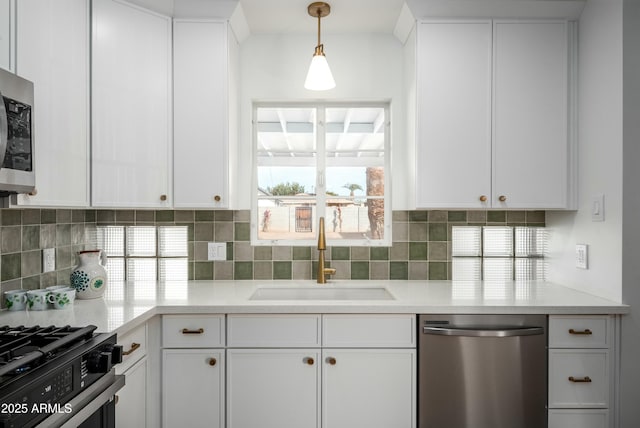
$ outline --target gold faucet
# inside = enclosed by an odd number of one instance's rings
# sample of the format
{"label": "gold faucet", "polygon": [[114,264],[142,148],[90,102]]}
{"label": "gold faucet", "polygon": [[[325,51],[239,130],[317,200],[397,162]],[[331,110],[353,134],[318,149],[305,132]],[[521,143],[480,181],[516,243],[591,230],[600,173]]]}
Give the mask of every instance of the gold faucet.
{"label": "gold faucet", "polygon": [[319,222],[318,243],[317,247],[319,255],[318,259],[317,276],[317,284],[326,284],[326,275],[332,275],[336,273],[336,268],[325,268],[325,255],[326,247],[325,228],[324,217],[320,217]]}

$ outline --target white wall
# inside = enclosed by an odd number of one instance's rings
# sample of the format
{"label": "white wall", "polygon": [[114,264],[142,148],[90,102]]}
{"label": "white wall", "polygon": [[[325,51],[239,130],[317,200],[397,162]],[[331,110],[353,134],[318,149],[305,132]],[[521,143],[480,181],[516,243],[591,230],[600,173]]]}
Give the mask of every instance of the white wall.
{"label": "white wall", "polygon": [[640,426],[640,409],[637,398],[640,388],[640,288],[640,193],[637,188],[640,183],[640,11],[640,2],[636,0],[624,0],[624,31],[623,36],[624,58],[624,111],[623,194],[624,198],[623,209],[622,262],[622,301],[631,306],[631,313],[623,318],[622,326],[620,400],[620,427],[627,428]]}
{"label": "white wall", "polygon": [[[551,238],[549,260],[549,280],[617,301],[622,300],[622,207],[623,203],[622,186],[623,137],[622,132],[623,95],[622,88],[622,0],[588,0],[579,22],[579,61],[578,108],[579,112],[578,149],[578,200],[579,208],[577,212],[548,212],[546,219]],[[600,193],[605,194],[605,222],[591,222],[590,210],[591,196]],[[589,244],[589,270],[583,270],[575,268],[575,243]]]}
{"label": "white wall", "polygon": [[[316,92],[304,89],[303,84],[317,40],[315,34],[278,34],[274,35],[252,35],[240,45],[240,126],[238,146],[238,173],[230,180],[238,183],[234,205],[234,209],[249,209],[251,197],[255,192],[251,185],[251,176],[248,172],[251,164],[252,143],[251,138],[251,101],[296,100],[391,100],[391,138],[392,152],[405,153],[405,98],[403,84],[403,65],[402,44],[391,34],[359,34],[321,35],[325,53],[336,82],[336,88],[328,91]],[[398,160],[392,157],[392,187],[393,209],[408,209],[407,183],[414,183],[403,176],[406,169],[402,158]]]}

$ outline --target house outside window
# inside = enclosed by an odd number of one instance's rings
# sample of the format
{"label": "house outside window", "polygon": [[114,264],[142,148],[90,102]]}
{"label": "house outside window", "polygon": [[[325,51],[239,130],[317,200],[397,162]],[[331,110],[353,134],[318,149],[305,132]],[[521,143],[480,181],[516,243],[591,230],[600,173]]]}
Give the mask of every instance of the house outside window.
{"label": "house outside window", "polygon": [[389,103],[374,103],[255,103],[253,113],[254,163],[254,188],[257,192],[252,202],[251,241],[253,245],[286,245],[315,246],[319,218],[324,216],[326,236],[329,245],[354,246],[391,246],[390,142]]}

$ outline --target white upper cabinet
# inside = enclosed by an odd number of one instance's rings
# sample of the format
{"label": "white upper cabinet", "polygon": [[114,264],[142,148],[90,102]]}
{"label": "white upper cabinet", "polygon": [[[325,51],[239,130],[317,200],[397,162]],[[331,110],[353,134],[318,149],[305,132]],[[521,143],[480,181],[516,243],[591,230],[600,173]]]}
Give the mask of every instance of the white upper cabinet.
{"label": "white upper cabinet", "polygon": [[425,21],[417,25],[417,77],[416,208],[572,209],[575,204],[572,191],[574,170],[573,137],[571,131],[572,62],[571,25],[564,21]]}
{"label": "white upper cabinet", "polygon": [[[420,207],[439,208],[454,208],[487,207],[491,193],[491,70],[492,28],[490,21],[472,22],[436,22],[419,24],[418,34],[418,110],[416,206]],[[480,201],[483,194],[488,201]]]}
{"label": "white upper cabinet", "polygon": [[17,4],[17,56],[16,73],[34,83],[34,135],[35,139],[34,160],[36,171],[36,195],[18,195],[12,202],[26,206],[60,206],[85,207],[89,205],[89,36],[89,4],[83,0],[20,0]]}
{"label": "white upper cabinet", "polygon": [[114,0],[93,0],[92,40],[92,205],[98,207],[170,207],[172,185],[171,150],[172,119],[171,110],[171,18],[123,2]]}
{"label": "white upper cabinet", "polygon": [[0,67],[10,71],[14,71],[15,45],[15,15],[13,12],[15,5],[15,0],[0,0]]}
{"label": "white upper cabinet", "polygon": [[229,208],[229,152],[230,122],[235,116],[230,100],[235,100],[228,94],[233,93],[229,70],[234,60],[238,42],[225,21],[175,20],[173,32],[174,112],[174,150],[173,155],[174,177],[174,207],[179,208]]}

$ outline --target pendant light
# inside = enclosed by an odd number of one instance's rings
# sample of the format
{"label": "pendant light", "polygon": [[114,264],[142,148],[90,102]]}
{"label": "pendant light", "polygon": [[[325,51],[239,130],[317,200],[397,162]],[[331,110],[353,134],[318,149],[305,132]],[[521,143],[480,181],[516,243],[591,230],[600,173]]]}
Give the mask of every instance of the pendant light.
{"label": "pendant light", "polygon": [[308,7],[308,13],[313,17],[317,17],[318,21],[318,41],[307,75],[304,86],[306,89],[319,91],[331,89],[335,87],[335,82],[330,69],[323,50],[323,45],[321,42],[321,18],[329,15],[330,11],[330,5],[324,2],[313,2]]}

